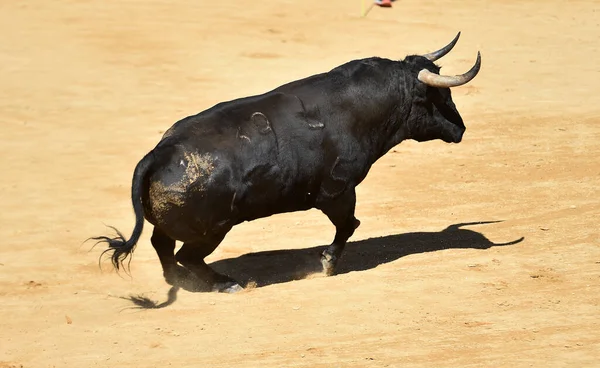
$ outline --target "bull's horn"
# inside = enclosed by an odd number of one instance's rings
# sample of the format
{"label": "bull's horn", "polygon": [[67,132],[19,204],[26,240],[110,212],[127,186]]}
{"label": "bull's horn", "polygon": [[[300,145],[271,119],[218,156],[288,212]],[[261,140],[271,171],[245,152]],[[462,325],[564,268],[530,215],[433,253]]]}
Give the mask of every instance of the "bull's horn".
{"label": "bull's horn", "polygon": [[478,52],[476,61],[474,66],[467,72],[461,75],[453,76],[448,76],[440,75],[433,73],[426,69],[421,70],[418,75],[418,80],[430,86],[434,87],[447,88],[454,87],[466,84],[474,78],[479,72],[481,63],[481,59],[480,52]]}
{"label": "bull's horn", "polygon": [[440,49],[436,51],[423,55],[422,56],[430,60],[431,61],[435,61],[439,59],[449,53],[456,44],[462,32],[458,32],[458,33],[454,39],[447,45]]}

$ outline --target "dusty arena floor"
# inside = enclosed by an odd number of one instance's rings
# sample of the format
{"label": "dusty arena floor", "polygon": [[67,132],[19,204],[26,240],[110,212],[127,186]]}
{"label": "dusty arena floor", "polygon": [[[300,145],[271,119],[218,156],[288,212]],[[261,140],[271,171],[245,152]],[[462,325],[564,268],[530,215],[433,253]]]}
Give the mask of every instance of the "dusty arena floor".
{"label": "dusty arena floor", "polygon": [[[360,18],[360,1],[116,1],[87,1],[4,1],[0,7],[0,143],[0,238],[0,367],[545,367],[598,367],[600,363],[600,195],[599,9],[596,1],[434,1],[398,0],[392,9],[373,8],[367,18]],[[163,309],[139,309],[126,297],[140,295],[159,303],[167,301],[169,288],[149,239],[151,226],[146,226],[131,265],[132,278],[114,273],[109,263],[97,264],[101,250],[83,240],[108,232],[104,224],[113,225],[129,235],[135,223],[129,195],[133,167],[175,121],[229,99],[265,92],[286,82],[328,70],[351,59],[372,56],[395,58],[431,51],[449,42],[459,30],[463,34],[454,51],[440,61],[445,74],[463,73],[473,64],[478,49],[482,54],[482,70],[471,84],[453,89],[454,99],[468,129],[461,144],[403,142],[378,162],[358,190],[357,216],[363,223],[348,244],[339,275],[303,277],[318,263],[318,250],[332,240],[335,229],[321,212],[311,211],[276,216],[237,226],[207,261],[245,282],[254,280],[255,287],[236,294],[178,292]]]}

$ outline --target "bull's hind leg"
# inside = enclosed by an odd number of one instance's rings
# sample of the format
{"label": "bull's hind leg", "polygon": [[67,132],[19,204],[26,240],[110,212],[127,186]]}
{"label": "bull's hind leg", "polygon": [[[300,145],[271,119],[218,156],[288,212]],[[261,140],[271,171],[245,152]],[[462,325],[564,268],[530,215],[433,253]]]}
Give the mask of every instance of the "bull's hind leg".
{"label": "bull's hind leg", "polygon": [[333,243],[326,248],[321,255],[321,260],[323,267],[325,273],[329,276],[333,275],[338,261],[342,254],[347,241],[353,234],[356,228],[360,225],[360,221],[354,217],[356,200],[355,190],[352,188],[343,193],[342,195],[320,206],[321,211],[326,214],[336,228],[336,233]]}
{"label": "bull's hind leg", "polygon": [[173,286],[177,286],[189,291],[198,291],[198,287],[199,281],[195,275],[183,267],[177,264],[174,253],[175,247],[175,241],[169,237],[161,230],[157,227],[155,227],[151,238],[151,242],[156,251],[163,269],[163,274],[167,283]]}
{"label": "bull's hind leg", "polygon": [[243,289],[236,281],[225,275],[219,274],[211,268],[205,263],[204,258],[213,252],[223,239],[226,234],[220,235],[204,236],[201,240],[193,242],[188,242],[184,243],[181,249],[177,252],[176,257],[177,261],[195,274],[200,282],[200,291],[212,291],[232,293]]}

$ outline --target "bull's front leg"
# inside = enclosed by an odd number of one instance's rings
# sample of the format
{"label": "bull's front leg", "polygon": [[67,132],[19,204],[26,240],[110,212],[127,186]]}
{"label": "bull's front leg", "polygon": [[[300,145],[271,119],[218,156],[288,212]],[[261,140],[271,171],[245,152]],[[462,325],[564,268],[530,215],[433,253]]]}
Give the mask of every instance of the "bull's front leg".
{"label": "bull's front leg", "polygon": [[321,260],[324,272],[328,277],[335,273],[337,263],[342,254],[347,241],[353,234],[356,228],[360,225],[360,221],[354,217],[356,201],[355,188],[350,188],[341,195],[336,198],[326,202],[320,208],[323,213],[327,216],[336,228],[336,233],[333,243],[326,248],[321,255]]}

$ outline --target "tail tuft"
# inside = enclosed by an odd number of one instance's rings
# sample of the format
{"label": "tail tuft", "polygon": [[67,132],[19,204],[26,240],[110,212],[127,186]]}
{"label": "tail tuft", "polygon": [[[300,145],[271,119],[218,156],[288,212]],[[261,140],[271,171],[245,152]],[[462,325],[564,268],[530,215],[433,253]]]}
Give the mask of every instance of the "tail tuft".
{"label": "tail tuft", "polygon": [[103,243],[107,244],[108,248],[102,252],[101,257],[108,252],[110,255],[111,261],[116,270],[123,268],[123,262],[129,258],[127,265],[128,272],[131,260],[131,254],[135,248],[135,242],[126,240],[123,234],[118,230],[111,226],[107,226],[113,229],[116,233],[116,237],[101,236],[89,238],[98,242],[93,246]]}

